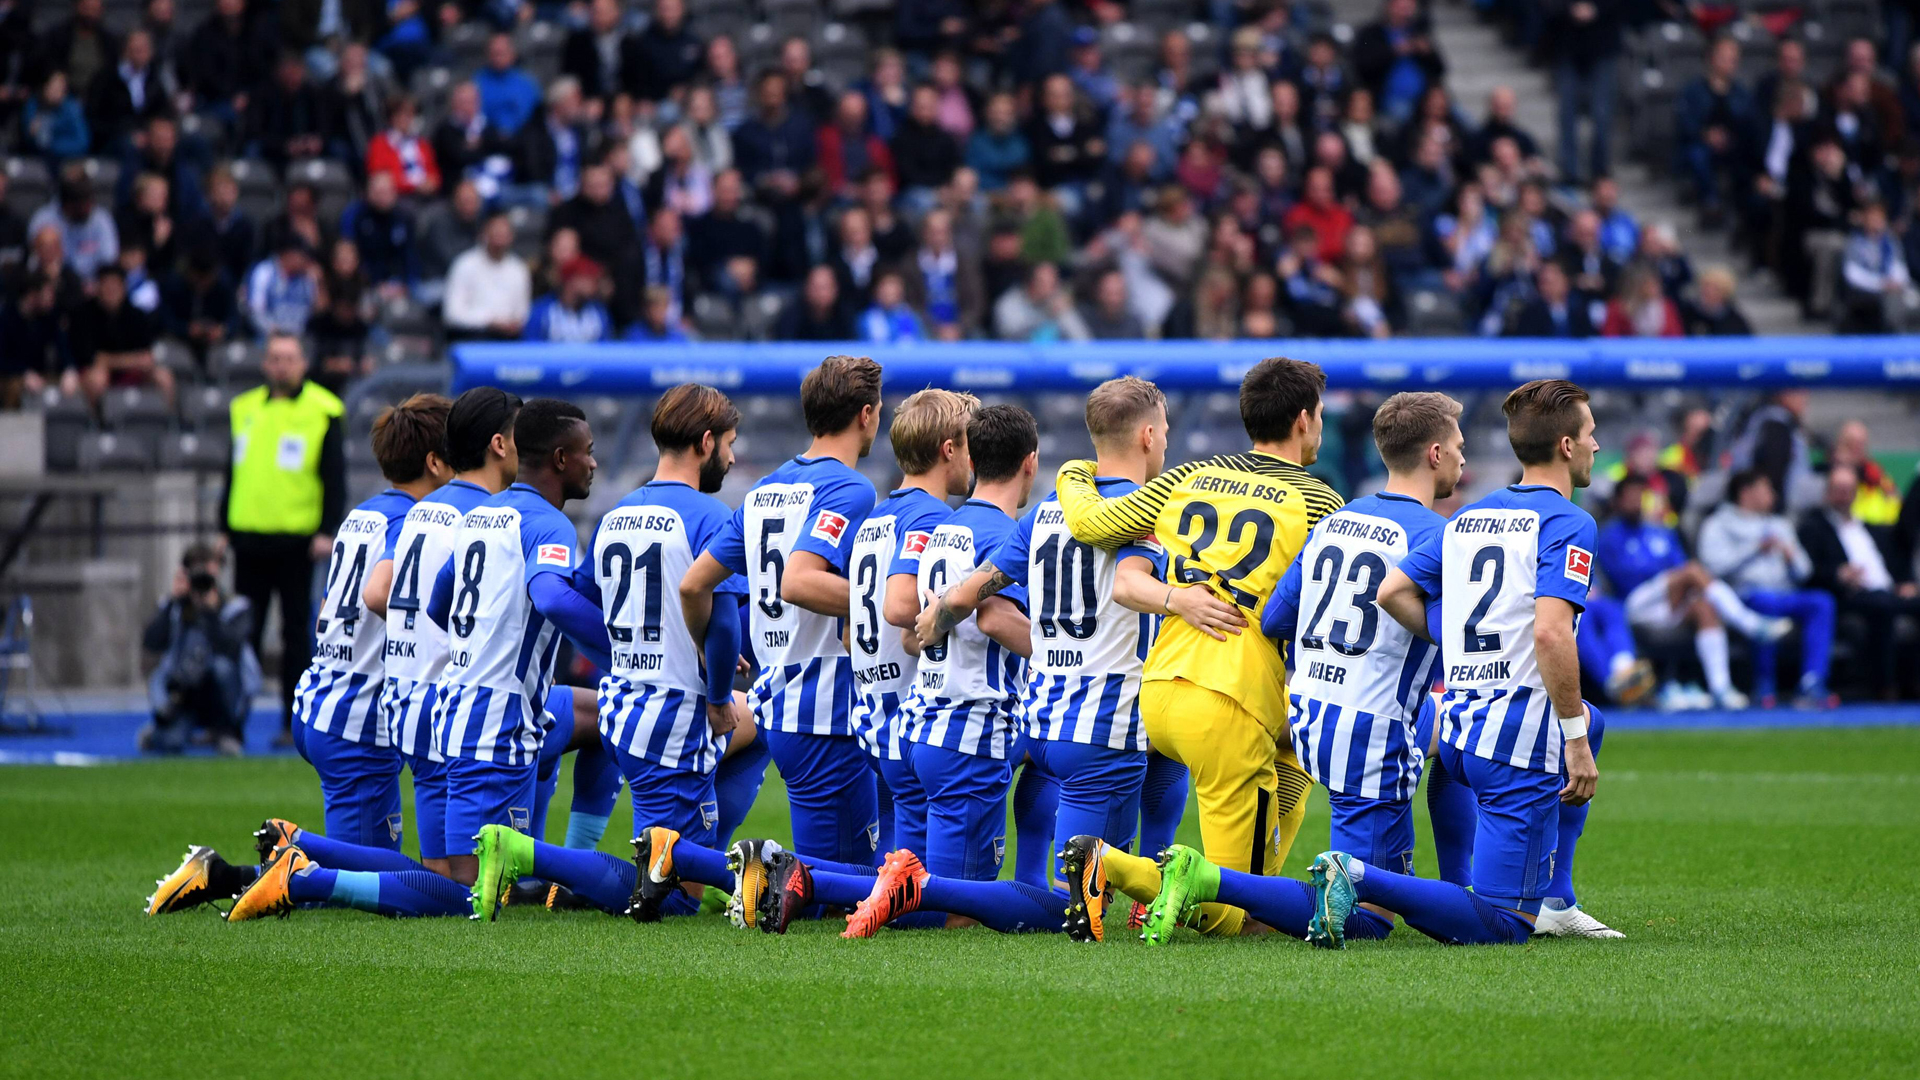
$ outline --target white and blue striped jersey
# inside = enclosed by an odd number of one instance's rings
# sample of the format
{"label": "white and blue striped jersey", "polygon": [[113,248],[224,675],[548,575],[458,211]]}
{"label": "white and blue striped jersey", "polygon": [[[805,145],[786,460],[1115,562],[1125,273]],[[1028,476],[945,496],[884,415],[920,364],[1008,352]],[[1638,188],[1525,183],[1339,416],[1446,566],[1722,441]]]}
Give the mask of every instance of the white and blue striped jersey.
{"label": "white and blue striped jersey", "polygon": [[520,767],[535,762],[548,724],[545,709],[558,642],[558,629],[535,609],[528,588],[533,577],[543,572],[573,577],[578,536],[571,522],[533,487],[518,483],[467,512],[455,536],[451,560],[442,577],[452,577],[453,587],[449,618],[448,660],[436,686],[433,717],[442,755]]}
{"label": "white and blue striped jersey", "polygon": [[[1145,752],[1149,747],[1138,709],[1144,662],[1158,625],[1157,617],[1123,608],[1112,602],[1116,571],[1122,559],[1138,556],[1153,562],[1156,576],[1165,577],[1166,552],[1151,538],[1110,552],[1074,539],[1056,497],[1051,495],[1025,514],[988,561],[1029,591],[1032,651],[1029,676],[1019,702],[1018,720],[1028,737]],[[1121,477],[1097,477],[1095,483],[1103,497],[1115,499],[1140,486]]]}
{"label": "white and blue striped jersey", "polygon": [[760,669],[749,697],[760,730],[852,737],[852,665],[841,639],[841,620],[802,609],[781,600],[781,584],[788,561],[796,551],[820,555],[835,572],[844,575],[857,524],[872,510],[876,495],[870,481],[838,459],[796,457],[777,468],[752,488],[708,549],[723,566],[746,578],[751,601],[746,639]]}
{"label": "white and blue striped jersey", "polygon": [[1414,547],[1400,568],[1431,597],[1440,599],[1446,692],[1439,707],[1440,737],[1463,752],[1526,769],[1561,774],[1563,737],[1539,672],[1534,645],[1535,597],[1550,596],[1565,600],[1584,611],[1592,573],[1596,530],[1594,518],[1551,487],[1515,484],[1495,492],[1457,513],[1441,531]]}
{"label": "white and blue striped jersey", "polygon": [[[921,652],[912,693],[902,706],[899,720],[909,741],[996,760],[1006,759],[1011,748],[1018,702],[1024,683],[1026,660],[982,632],[972,617],[955,626],[944,641]],[[917,570],[920,593],[939,595],[968,576],[1011,532],[1016,522],[993,503],[971,498],[933,531]],[[1026,588],[1015,584],[998,594],[1026,608]]]}
{"label": "white and blue striped jersey", "polygon": [[421,499],[409,510],[396,537],[384,557],[395,563],[389,592],[385,657],[385,684],[381,704],[383,718],[391,744],[412,758],[434,762],[443,760],[433,734],[432,709],[434,686],[447,660],[447,632],[428,617],[426,609],[436,578],[451,556],[455,533],[465,512],[490,497],[489,491],[469,481],[454,480]]}
{"label": "white and blue striped jersey", "polygon": [[850,621],[854,685],[854,732],[869,753],[883,760],[903,760],[904,733],[897,721],[900,708],[912,688],[917,670],[917,658],[905,650],[901,630],[886,623],[883,612],[888,579],[900,573],[917,578],[920,559],[934,531],[954,511],[942,500],[917,487],[896,490],[878,504],[857,529],[849,557]]}
{"label": "white and blue striped jersey", "polygon": [[[631,493],[604,516],[597,527],[592,547],[592,573],[600,592],[611,647],[612,669],[599,683],[600,731],[612,744],[628,754],[670,770],[709,774],[716,768],[726,745],[725,737],[713,735],[706,712],[706,680],[702,670],[702,650],[691,637],[679,601],[678,585],[713,536],[723,529],[731,511],[718,500],[680,482],[653,480]],[[732,577],[715,590],[715,604],[735,604],[747,586],[742,578]]]}
{"label": "white and blue striped jersey", "polygon": [[1385,492],[1358,499],[1320,521],[1271,597],[1262,620],[1263,631],[1280,642],[1294,642],[1294,658],[1289,668],[1289,718],[1296,757],[1307,774],[1333,792],[1397,802],[1413,797],[1427,750],[1413,734],[1419,711],[1431,687],[1439,649],[1412,634],[1378,607],[1374,597],[1391,570],[1418,544],[1441,531],[1446,519],[1411,497]]}
{"label": "white and blue striped jersey", "polygon": [[293,716],[313,730],[351,742],[383,747],[391,745],[379,710],[386,636],[384,620],[366,609],[362,597],[367,570],[381,559],[415,500],[404,492],[388,488],[347,513],[337,530],[327,572],[326,585],[314,626],[315,644],[313,659],[296,684]]}

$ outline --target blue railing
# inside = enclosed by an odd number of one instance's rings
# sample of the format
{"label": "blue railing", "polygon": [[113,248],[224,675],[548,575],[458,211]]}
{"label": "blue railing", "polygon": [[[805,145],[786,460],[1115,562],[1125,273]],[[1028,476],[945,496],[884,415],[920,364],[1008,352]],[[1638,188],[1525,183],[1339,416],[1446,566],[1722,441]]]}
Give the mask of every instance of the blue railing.
{"label": "blue railing", "polygon": [[453,348],[455,391],[492,383],[526,394],[648,394],[691,380],[742,393],[792,392],[820,358],[837,353],[870,355],[884,363],[890,389],[935,385],[978,391],[1083,391],[1117,375],[1135,374],[1171,390],[1231,389],[1258,359],[1276,354],[1314,361],[1326,369],[1331,387],[1382,389],[1505,389],[1535,378],[1569,378],[1589,387],[1876,387],[1920,393],[1920,336],[1812,337],[1557,340],[1456,338],[1383,341],[1103,342],[1042,345],[998,342],[926,343],[909,346],[803,343],[606,344],[602,345],[462,344]]}

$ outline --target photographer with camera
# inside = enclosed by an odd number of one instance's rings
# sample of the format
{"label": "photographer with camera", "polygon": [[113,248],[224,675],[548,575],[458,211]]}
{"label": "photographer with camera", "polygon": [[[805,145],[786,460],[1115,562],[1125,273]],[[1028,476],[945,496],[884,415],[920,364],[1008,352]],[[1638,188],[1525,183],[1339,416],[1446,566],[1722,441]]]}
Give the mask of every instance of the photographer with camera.
{"label": "photographer with camera", "polygon": [[174,576],[171,595],[163,601],[143,634],[143,658],[149,667],[148,684],[153,721],[139,733],[140,750],[178,754],[191,741],[211,741],[224,757],[243,753],[245,720],[262,683],[260,667],[249,640],[253,619],[251,603],[244,597],[226,597],[217,579],[225,556],[211,545],[198,542],[187,549]]}

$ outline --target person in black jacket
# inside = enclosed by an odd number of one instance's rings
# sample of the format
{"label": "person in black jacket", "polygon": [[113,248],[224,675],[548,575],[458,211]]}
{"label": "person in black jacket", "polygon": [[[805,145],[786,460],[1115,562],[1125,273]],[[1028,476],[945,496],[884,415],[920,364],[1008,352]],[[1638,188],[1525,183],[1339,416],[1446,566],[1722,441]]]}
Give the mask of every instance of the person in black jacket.
{"label": "person in black jacket", "polygon": [[1398,122],[1408,119],[1427,87],[1441,81],[1447,67],[1434,41],[1429,20],[1419,12],[1417,0],[1386,0],[1380,20],[1365,27],[1355,40],[1351,56],[1360,82],[1372,90],[1381,113]]}
{"label": "person in black jacket", "polygon": [[745,186],[737,169],[727,169],[718,174],[713,180],[713,203],[709,212],[687,222],[688,258],[698,291],[737,292],[737,284],[728,280],[727,269],[734,259],[745,258],[755,266],[754,281],[764,280],[769,252],[769,238],[759,222],[743,212]]}
{"label": "person in black jacket", "polygon": [[776,339],[786,341],[847,341],[855,337],[854,319],[849,309],[841,300],[837,277],[830,266],[817,265],[808,271],[800,297],[789,303],[782,313],[776,330]]}
{"label": "person in black jacket", "polygon": [[94,153],[117,156],[131,149],[130,135],[150,117],[171,114],[176,87],[154,63],[151,37],[143,30],[135,30],[126,37],[117,65],[96,75],[85,99]]}
{"label": "person in black jacket", "polygon": [[1570,287],[1566,272],[1557,262],[1543,262],[1536,274],[1536,290],[1538,295],[1523,306],[1515,319],[1509,336],[1568,339],[1583,339],[1593,336],[1594,331],[1589,312],[1590,298]]}
{"label": "person in black jacket", "polygon": [[1069,205],[1078,208],[1078,187],[1096,178],[1106,159],[1106,142],[1103,128],[1088,111],[1078,106],[1071,80],[1067,75],[1048,76],[1042,86],[1041,103],[1026,127],[1025,134],[1032,152],[1034,179],[1044,188],[1051,190],[1065,188]]}
{"label": "person in black jacket", "polygon": [[1732,272],[1726,268],[1717,266],[1704,269],[1699,276],[1698,299],[1682,304],[1682,314],[1688,336],[1752,336],[1752,328],[1734,301],[1735,284]]}
{"label": "person in black jacket", "polygon": [[588,12],[588,25],[571,30],[563,46],[561,72],[578,80],[585,96],[609,102],[622,89],[623,61],[628,48],[621,26],[622,12],[618,0],[593,0]]}
{"label": "person in black jacket", "polygon": [[583,169],[579,194],[556,207],[548,219],[548,237],[562,228],[572,229],[578,235],[581,253],[607,269],[614,284],[610,310],[616,321],[623,325],[637,316],[637,291],[641,281],[641,236],[624,207],[615,199],[613,171],[603,163],[594,163]]}
{"label": "person in black jacket", "polygon": [[213,11],[193,30],[180,60],[179,79],[193,96],[196,108],[216,113],[227,123],[237,127],[255,89],[266,80],[276,51],[269,27],[272,19],[251,20],[246,11],[246,0],[217,0]]}
{"label": "person in black jacket", "polygon": [[578,192],[583,171],[587,164],[604,157],[599,142],[599,129],[584,122],[581,90],[577,81],[570,76],[562,76],[547,86],[544,106],[515,134],[514,176],[518,183],[543,185],[550,188],[558,199],[571,198]]}
{"label": "person in black jacket", "polygon": [[255,145],[260,156],[283,171],[290,162],[318,157],[323,152],[327,116],[322,94],[308,80],[305,61],[299,53],[290,52],[279,57],[272,80],[249,99],[246,127],[248,141]]}
{"label": "person in black jacket", "polygon": [[1920,618],[1920,585],[1915,582],[1911,562],[1890,558],[1886,538],[1855,518],[1852,510],[1858,487],[1857,473],[1848,465],[1834,465],[1828,472],[1823,505],[1807,511],[1799,522],[1798,537],[1814,567],[1810,583],[1834,595],[1839,611],[1862,615],[1866,631],[1857,643],[1868,659],[1868,687],[1876,699],[1896,700],[1901,677],[1896,668],[1898,644],[1895,621],[1901,615]]}
{"label": "person in black jacket", "polygon": [[235,283],[222,267],[218,254],[210,247],[198,247],[189,250],[180,268],[163,281],[161,314],[166,333],[187,344],[204,366],[208,350],[232,338],[239,328]]}
{"label": "person in black jacket", "polygon": [[471,80],[456,85],[450,93],[445,113],[435,126],[429,139],[442,179],[442,188],[449,188],[490,158],[497,155],[511,159],[524,154],[525,143],[517,143],[489,123],[481,110],[478,87]]}
{"label": "person in black jacket", "polygon": [[930,200],[933,191],[947,183],[962,161],[961,147],[950,133],[938,125],[939,94],[932,85],[923,83],[915,87],[911,95],[908,118],[901,123],[891,145],[900,188],[912,197]]}
{"label": "person in black jacket", "polygon": [[160,605],[142,634],[143,665],[148,671],[149,700],[153,719],[137,736],[141,751],[179,753],[197,731],[205,733],[224,757],[243,753],[244,728],[253,695],[262,685],[261,671],[252,646],[253,608],[246,597],[226,597],[217,580],[225,555],[207,543],[195,543],[187,549],[175,574],[170,595]]}
{"label": "person in black jacket", "polygon": [[620,67],[621,84],[629,95],[639,100],[656,101],[683,94],[686,86],[699,71],[704,61],[704,44],[686,26],[686,6],[684,0],[657,0],[652,19],[644,30],[628,39],[624,46]]}
{"label": "person in black jacket", "polygon": [[38,86],[52,71],[64,71],[67,75],[70,94],[85,101],[95,78],[110,74],[119,60],[121,49],[117,37],[103,25],[103,0],[73,0],[71,17],[55,25],[42,35],[31,82]]}

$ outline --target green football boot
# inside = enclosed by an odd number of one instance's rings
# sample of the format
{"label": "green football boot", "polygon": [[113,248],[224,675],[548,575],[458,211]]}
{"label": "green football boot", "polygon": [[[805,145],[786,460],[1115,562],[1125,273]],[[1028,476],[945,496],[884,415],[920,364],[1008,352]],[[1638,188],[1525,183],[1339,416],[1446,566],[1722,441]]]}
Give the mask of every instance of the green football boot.
{"label": "green football boot", "polygon": [[478,860],[477,878],[471,893],[474,913],[472,917],[477,920],[491,922],[506,896],[521,876],[532,873],[534,861],[534,842],[532,838],[507,826],[491,824],[483,827],[477,836],[474,854]]}
{"label": "green football boot", "polygon": [[1308,941],[1322,948],[1345,949],[1344,924],[1359,901],[1348,867],[1354,858],[1342,852],[1326,851],[1317,856],[1308,871],[1314,888],[1314,912],[1308,927]]}
{"label": "green football boot", "polygon": [[1165,945],[1172,939],[1174,928],[1193,924],[1200,904],[1213,901],[1217,895],[1220,879],[1219,868],[1205,859],[1198,850],[1175,843],[1162,852],[1159,861],[1162,877],[1161,890],[1148,909],[1140,937],[1150,945]]}

